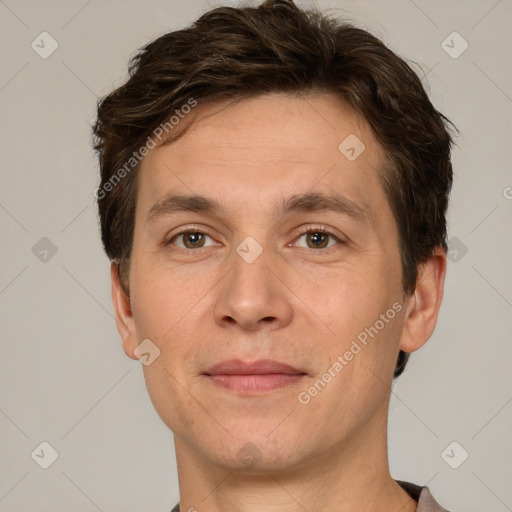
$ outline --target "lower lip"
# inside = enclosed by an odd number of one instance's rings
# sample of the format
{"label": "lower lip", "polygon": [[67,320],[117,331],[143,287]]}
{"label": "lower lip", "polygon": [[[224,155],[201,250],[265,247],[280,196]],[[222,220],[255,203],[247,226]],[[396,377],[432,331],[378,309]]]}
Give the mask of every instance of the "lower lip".
{"label": "lower lip", "polygon": [[306,375],[302,374],[264,374],[260,375],[220,375],[208,376],[214,383],[230,390],[247,394],[264,392],[286,387],[293,385],[300,381]]}

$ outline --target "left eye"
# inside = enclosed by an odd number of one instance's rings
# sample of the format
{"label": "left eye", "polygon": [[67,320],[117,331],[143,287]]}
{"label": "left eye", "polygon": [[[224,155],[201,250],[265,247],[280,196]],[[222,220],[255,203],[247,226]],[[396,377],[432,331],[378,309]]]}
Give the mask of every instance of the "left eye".
{"label": "left eye", "polygon": [[[335,242],[340,242],[340,240],[332,234],[321,230],[312,230],[307,232],[300,235],[298,239],[299,240],[304,237],[306,237],[306,248],[315,249],[323,249],[328,248],[335,244]],[[329,245],[327,244],[330,237],[334,242],[333,244]]]}
{"label": "left eye", "polygon": [[183,232],[176,235],[167,243],[171,244],[174,240],[182,238],[183,242],[184,240],[183,245],[175,244],[179,247],[185,249],[195,249],[205,247],[205,238],[208,238],[213,241],[209,236],[204,233],[196,231],[186,231],[188,232]]}

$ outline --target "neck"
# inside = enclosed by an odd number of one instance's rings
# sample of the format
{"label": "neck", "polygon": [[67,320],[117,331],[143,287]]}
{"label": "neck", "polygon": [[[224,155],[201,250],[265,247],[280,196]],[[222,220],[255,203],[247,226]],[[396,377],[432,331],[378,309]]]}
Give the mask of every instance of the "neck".
{"label": "neck", "polygon": [[246,468],[221,466],[203,457],[183,439],[175,437],[175,441],[180,493],[180,512],[224,512],[229,509],[244,512],[294,512],[306,510],[321,510],[325,512],[358,512],[362,510],[385,512],[415,512],[417,504],[391,477],[388,466],[386,428],[376,429],[366,425],[363,433],[360,429],[351,439],[344,439],[341,446],[332,446],[328,452],[317,454],[295,466],[280,471],[270,470],[263,467]]}

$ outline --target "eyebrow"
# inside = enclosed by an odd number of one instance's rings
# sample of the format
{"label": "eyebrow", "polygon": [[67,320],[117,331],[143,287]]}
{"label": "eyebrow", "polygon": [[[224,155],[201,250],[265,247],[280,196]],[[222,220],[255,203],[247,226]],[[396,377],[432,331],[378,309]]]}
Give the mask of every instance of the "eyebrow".
{"label": "eyebrow", "polygon": [[[335,193],[328,194],[318,193],[303,193],[305,194],[294,195],[282,201],[275,211],[276,216],[284,216],[292,213],[315,212],[333,212],[345,215],[362,224],[373,225],[372,220],[367,211],[346,197]],[[149,211],[146,222],[154,221],[159,218],[181,212],[189,212],[219,215],[223,208],[217,200],[198,195],[181,195],[172,193],[165,196],[154,204]]]}

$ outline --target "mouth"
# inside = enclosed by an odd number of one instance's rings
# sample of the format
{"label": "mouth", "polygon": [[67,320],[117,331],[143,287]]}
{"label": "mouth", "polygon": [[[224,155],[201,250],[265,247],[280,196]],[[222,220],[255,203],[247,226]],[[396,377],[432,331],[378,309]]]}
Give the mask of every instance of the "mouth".
{"label": "mouth", "polygon": [[307,374],[301,370],[277,361],[267,360],[260,360],[250,363],[242,361],[238,359],[232,359],[217,364],[208,369],[204,374],[214,384],[229,390],[242,394],[257,394],[295,385]]}

